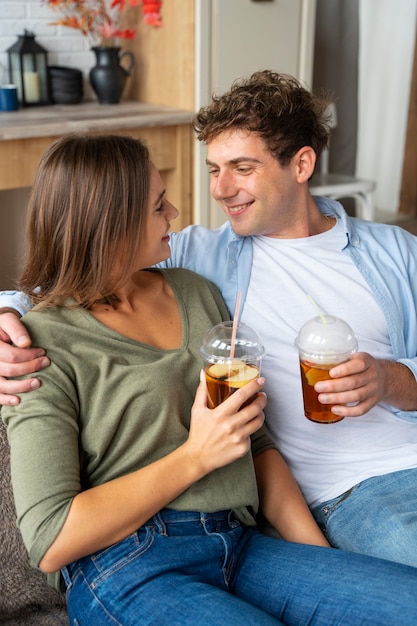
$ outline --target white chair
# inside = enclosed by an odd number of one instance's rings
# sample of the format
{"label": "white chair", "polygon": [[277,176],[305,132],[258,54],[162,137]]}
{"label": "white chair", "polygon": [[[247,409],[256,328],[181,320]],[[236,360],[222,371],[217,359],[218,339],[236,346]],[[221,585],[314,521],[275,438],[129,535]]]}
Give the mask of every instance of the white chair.
{"label": "white chair", "polygon": [[[374,211],[373,192],[376,186],[374,181],[366,180],[347,175],[334,173],[329,173],[329,149],[328,147],[321,153],[319,171],[315,172],[309,184],[310,191],[312,195],[325,196],[337,200],[343,198],[354,198],[357,216],[369,220],[374,220],[375,215]],[[330,129],[336,128],[337,124],[336,108],[333,102],[328,107],[329,123]]]}

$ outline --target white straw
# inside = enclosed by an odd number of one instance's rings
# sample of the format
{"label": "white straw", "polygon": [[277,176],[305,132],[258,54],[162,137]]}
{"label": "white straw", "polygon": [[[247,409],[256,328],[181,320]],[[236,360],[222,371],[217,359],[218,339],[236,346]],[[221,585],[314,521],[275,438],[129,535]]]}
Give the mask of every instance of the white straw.
{"label": "white straw", "polygon": [[320,317],[324,325],[327,325],[327,319],[325,315],[313,298],[309,293],[308,296],[308,297],[313,306]]}

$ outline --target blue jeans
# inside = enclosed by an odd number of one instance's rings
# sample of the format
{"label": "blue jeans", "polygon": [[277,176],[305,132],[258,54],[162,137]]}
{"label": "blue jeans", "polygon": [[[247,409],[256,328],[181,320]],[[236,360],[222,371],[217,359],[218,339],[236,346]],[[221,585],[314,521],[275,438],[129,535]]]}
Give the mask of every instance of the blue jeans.
{"label": "blue jeans", "polygon": [[359,483],[350,490],[336,498],[320,504],[312,509],[313,515],[329,541],[335,547],[391,560],[417,567],[417,469],[409,469],[371,478]]}
{"label": "blue jeans", "polygon": [[120,625],[127,626],[242,626],[264,626],[281,624],[332,626],[336,625],[409,626],[417,623],[417,569],[386,561],[337,550],[291,543],[266,536],[253,529],[241,526],[229,511],[210,514],[190,512],[178,512],[164,509],[136,532],[117,544],[73,563],[62,571],[67,584],[67,598],[70,624],[84,626]]}

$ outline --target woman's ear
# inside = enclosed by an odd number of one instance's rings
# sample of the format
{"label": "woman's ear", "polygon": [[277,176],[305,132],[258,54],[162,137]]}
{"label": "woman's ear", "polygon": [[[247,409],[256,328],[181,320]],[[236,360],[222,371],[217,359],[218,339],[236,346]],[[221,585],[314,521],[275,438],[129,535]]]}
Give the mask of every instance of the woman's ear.
{"label": "woman's ear", "polygon": [[294,157],[294,162],[296,169],[297,182],[301,183],[308,182],[313,174],[316,161],[316,155],[313,149],[309,146],[305,146],[298,151]]}

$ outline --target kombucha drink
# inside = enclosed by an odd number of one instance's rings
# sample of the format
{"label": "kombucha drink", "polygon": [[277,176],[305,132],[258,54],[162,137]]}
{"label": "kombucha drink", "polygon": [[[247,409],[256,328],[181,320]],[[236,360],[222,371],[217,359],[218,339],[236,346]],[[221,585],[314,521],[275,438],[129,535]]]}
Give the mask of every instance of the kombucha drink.
{"label": "kombucha drink", "polygon": [[[215,363],[208,363],[205,368],[206,377],[208,392],[208,404],[209,408],[214,408],[229,397],[234,392],[249,382],[259,377],[260,373],[259,368],[256,366],[238,359],[232,359],[227,361]],[[250,398],[243,406],[250,403],[253,398]]]}
{"label": "kombucha drink", "polygon": [[319,423],[335,423],[340,421],[344,418],[331,412],[332,405],[325,405],[319,402],[318,395],[313,386],[319,381],[330,380],[329,370],[336,365],[348,361],[358,349],[358,342],[351,327],[342,319],[332,315],[322,313],[307,321],[301,328],[295,340],[295,346],[298,351],[299,356],[305,415],[309,420]]}
{"label": "kombucha drink", "polygon": [[330,379],[329,371],[335,364],[325,364],[318,366],[307,361],[300,361],[301,377],[303,393],[305,416],[312,421],[320,423],[334,423],[342,420],[344,416],[338,416],[331,412],[331,405],[327,404],[322,404],[318,399],[319,394],[315,391],[314,386],[316,382]]}

